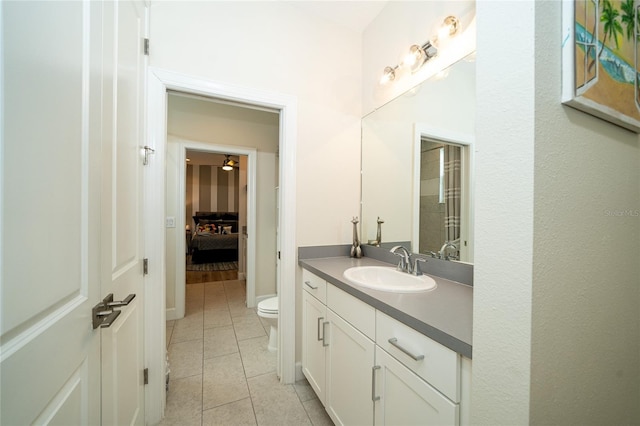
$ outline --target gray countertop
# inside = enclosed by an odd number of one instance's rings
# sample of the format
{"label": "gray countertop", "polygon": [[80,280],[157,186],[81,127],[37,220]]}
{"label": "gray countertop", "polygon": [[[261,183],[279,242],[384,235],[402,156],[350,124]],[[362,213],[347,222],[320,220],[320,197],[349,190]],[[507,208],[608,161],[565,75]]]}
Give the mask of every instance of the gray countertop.
{"label": "gray countertop", "polygon": [[348,282],[342,275],[345,270],[354,266],[390,266],[389,264],[370,258],[328,257],[330,258],[299,259],[299,265],[339,288],[447,347],[469,358],[472,358],[472,334],[473,288],[467,285],[430,275],[437,282],[437,289],[420,293],[392,293],[365,288]]}

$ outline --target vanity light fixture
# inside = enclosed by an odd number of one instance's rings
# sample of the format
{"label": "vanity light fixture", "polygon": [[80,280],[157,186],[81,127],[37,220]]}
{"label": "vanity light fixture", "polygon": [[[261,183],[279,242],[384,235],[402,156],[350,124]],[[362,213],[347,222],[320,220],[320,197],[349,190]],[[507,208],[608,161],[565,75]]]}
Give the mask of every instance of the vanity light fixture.
{"label": "vanity light fixture", "polygon": [[380,84],[386,84],[390,82],[391,81],[395,80],[396,75],[395,72],[399,67],[399,65],[394,66],[396,67],[392,67],[388,66],[384,68],[383,74],[380,80]]}
{"label": "vanity light fixture", "polygon": [[424,63],[433,57],[437,55],[438,50],[430,41],[426,41],[422,46],[416,45],[411,45],[409,53],[405,57],[403,61],[403,65],[407,66],[413,72],[420,68]]}
{"label": "vanity light fixture", "polygon": [[[405,57],[402,63],[393,67],[389,66],[385,67],[383,74],[380,80],[380,84],[386,84],[396,79],[396,72],[401,65],[411,70],[411,72],[416,72],[425,63],[430,59],[437,55],[438,50],[432,41],[429,40],[420,45],[415,44],[410,47],[409,52]],[[459,19],[451,15],[445,18],[435,38],[436,41],[442,41],[455,35],[459,27]]]}
{"label": "vanity light fixture", "polygon": [[225,155],[226,158],[225,159],[223,163],[222,169],[226,171],[230,171],[233,170],[233,166],[237,163],[235,161],[229,158],[231,156],[229,155]]}

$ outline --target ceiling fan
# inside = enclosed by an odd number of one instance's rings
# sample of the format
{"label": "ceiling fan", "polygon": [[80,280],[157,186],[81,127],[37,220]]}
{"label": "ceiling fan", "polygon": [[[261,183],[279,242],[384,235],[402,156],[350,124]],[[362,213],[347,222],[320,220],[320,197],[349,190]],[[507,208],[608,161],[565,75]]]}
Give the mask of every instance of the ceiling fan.
{"label": "ceiling fan", "polygon": [[239,163],[236,161],[232,159],[230,159],[230,155],[225,155],[225,159],[223,163],[222,169],[226,171],[231,171],[235,167],[239,167]]}

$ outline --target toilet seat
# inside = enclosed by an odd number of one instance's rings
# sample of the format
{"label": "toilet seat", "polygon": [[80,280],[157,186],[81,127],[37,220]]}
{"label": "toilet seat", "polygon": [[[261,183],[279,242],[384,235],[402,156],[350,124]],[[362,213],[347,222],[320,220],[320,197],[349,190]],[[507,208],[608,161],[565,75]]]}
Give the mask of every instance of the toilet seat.
{"label": "toilet seat", "polygon": [[278,297],[276,296],[264,300],[258,303],[258,315],[266,317],[277,317],[278,313]]}

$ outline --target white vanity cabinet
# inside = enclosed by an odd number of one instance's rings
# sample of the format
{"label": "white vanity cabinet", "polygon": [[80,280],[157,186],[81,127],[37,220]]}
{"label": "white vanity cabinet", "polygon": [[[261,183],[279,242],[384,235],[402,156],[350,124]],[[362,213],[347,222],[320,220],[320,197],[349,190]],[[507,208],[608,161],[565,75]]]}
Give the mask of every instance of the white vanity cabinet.
{"label": "white vanity cabinet", "polygon": [[303,291],[302,328],[302,369],[305,376],[321,402],[325,405],[326,389],[326,334],[328,322],[327,317],[327,310],[326,306],[307,291]]}
{"label": "white vanity cabinet", "polygon": [[327,345],[326,334],[328,324],[326,302],[326,281],[303,269],[302,278],[303,285],[302,310],[302,371],[321,402],[325,405],[326,385],[326,349]]}
{"label": "white vanity cabinet", "polygon": [[374,387],[375,411],[375,425],[459,425],[459,407],[441,394],[409,369],[383,350],[376,346],[376,361]]}
{"label": "white vanity cabinet", "polygon": [[336,425],[373,425],[372,376],[372,369],[374,365],[375,345],[375,310],[376,309],[330,284],[327,287],[327,314],[329,319],[327,357],[327,395],[325,408]]}
{"label": "white vanity cabinet", "polygon": [[376,323],[376,370],[374,378],[375,411],[375,425],[460,425],[461,365],[460,355],[383,313],[377,310]]}
{"label": "white vanity cabinet", "polygon": [[303,290],[302,371],[336,425],[468,425],[468,419],[471,361],[331,284],[327,283],[307,270],[303,270]]}
{"label": "white vanity cabinet", "polygon": [[[340,425],[373,425],[373,403],[371,398],[372,382],[372,368],[374,364],[375,344],[375,309],[332,285],[326,285],[326,292],[318,292],[320,286],[318,277],[305,270],[303,274],[303,318],[302,371],[335,424]],[[321,298],[326,299],[327,305],[321,303]]]}

